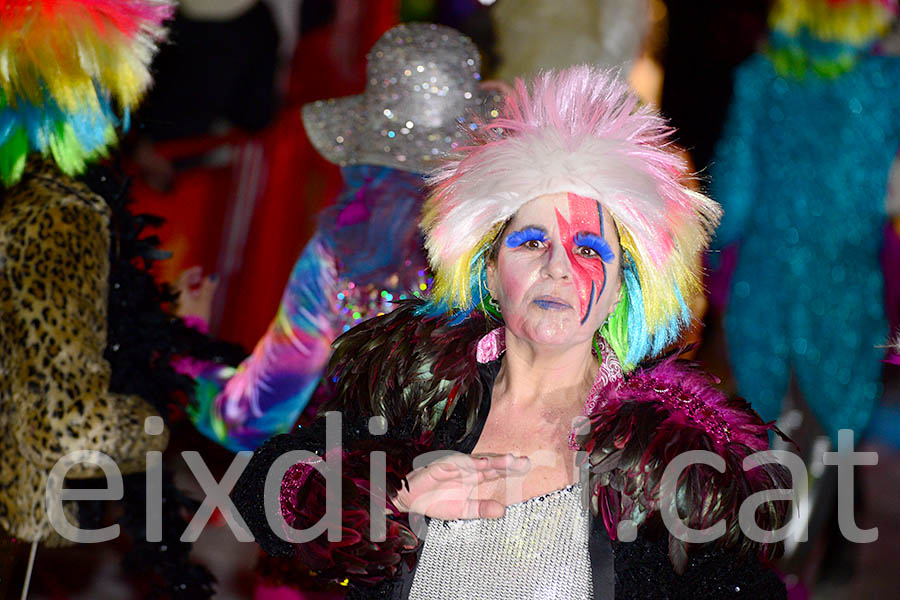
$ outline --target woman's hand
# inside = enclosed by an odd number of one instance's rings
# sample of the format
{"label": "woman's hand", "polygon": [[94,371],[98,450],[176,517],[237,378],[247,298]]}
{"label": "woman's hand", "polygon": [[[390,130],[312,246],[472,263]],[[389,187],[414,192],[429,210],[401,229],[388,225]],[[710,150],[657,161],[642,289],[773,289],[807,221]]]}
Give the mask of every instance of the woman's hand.
{"label": "woman's hand", "polygon": [[495,500],[478,499],[478,489],[480,484],[510,477],[523,475],[531,468],[528,457],[517,457],[511,454],[501,455],[481,455],[455,454],[410,472],[406,477],[407,487],[399,492],[393,502],[399,510],[446,520],[502,517],[505,511],[505,505]]}

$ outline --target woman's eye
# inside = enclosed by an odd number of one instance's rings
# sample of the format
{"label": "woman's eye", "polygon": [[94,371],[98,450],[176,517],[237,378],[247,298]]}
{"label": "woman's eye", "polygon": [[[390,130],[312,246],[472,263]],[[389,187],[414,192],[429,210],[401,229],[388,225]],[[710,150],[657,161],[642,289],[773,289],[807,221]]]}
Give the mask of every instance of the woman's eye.
{"label": "woman's eye", "polygon": [[533,239],[528,241],[524,244],[526,248],[533,249],[539,249],[543,247],[544,243],[540,240]]}
{"label": "woman's eye", "polygon": [[582,256],[588,258],[592,258],[599,257],[599,253],[592,248],[587,246],[580,246],[578,249],[578,253]]}

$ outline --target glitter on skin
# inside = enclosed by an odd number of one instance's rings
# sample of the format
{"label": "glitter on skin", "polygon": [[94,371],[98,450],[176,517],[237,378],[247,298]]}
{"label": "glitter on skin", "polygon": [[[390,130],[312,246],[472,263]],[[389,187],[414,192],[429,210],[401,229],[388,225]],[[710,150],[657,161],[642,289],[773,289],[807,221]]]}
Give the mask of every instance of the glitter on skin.
{"label": "glitter on skin", "polygon": [[[599,293],[594,302],[589,302],[586,312],[581,320],[582,325],[586,322],[590,315],[590,313],[595,302],[599,300]],[[592,280],[591,285],[591,289],[590,298],[594,298],[595,288],[595,284]],[[605,269],[604,271],[604,278],[605,276]],[[604,281],[604,288],[605,286],[605,279]],[[602,294],[602,288],[601,291]]]}

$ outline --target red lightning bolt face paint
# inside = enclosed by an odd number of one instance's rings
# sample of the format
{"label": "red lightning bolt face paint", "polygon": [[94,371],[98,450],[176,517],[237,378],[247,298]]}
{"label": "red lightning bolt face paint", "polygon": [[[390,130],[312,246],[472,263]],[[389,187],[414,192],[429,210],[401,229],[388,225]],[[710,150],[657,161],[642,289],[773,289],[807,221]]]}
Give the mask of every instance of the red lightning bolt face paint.
{"label": "red lightning bolt face paint", "polygon": [[568,222],[557,209],[556,215],[561,241],[569,257],[581,306],[581,318],[582,324],[587,320],[594,305],[600,298],[606,283],[606,271],[602,249],[591,247],[597,245],[597,240],[603,241],[603,226],[601,209],[596,201],[574,194],[568,193],[569,217]]}
{"label": "red lightning bolt face paint", "polygon": [[611,291],[615,285],[618,245],[612,223],[594,200],[564,193],[540,196],[522,206],[507,226],[500,241],[495,260],[488,265],[487,275],[489,291],[499,305],[508,332],[537,343],[555,345],[589,341],[614,306],[616,294]]}

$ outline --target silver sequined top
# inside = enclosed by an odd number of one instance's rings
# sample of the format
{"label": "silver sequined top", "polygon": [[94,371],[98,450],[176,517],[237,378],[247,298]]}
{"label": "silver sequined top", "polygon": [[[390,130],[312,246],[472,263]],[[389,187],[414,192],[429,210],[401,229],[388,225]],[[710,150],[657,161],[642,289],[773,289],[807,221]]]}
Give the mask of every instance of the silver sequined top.
{"label": "silver sequined top", "polygon": [[582,485],[577,483],[572,486],[510,506],[502,518],[447,521],[432,519],[429,524],[426,537],[416,570],[409,598],[413,600],[469,599],[528,600],[559,598],[587,600],[592,598],[591,568],[588,548],[589,520],[586,504],[582,501]]}

